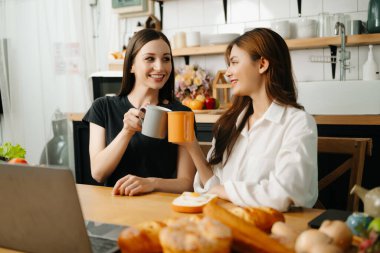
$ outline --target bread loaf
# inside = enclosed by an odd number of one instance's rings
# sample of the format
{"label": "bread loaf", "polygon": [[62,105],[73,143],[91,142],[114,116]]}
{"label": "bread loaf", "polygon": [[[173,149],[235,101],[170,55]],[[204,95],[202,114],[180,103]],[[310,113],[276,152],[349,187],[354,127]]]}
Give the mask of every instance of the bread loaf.
{"label": "bread loaf", "polygon": [[157,221],[150,222],[145,222],[138,225],[134,227],[130,227],[123,230],[120,234],[118,240],[118,244],[120,249],[122,253],[151,253],[162,252],[162,248],[159,241],[159,234],[162,228],[166,227],[165,223]]}
{"label": "bread loaf", "polygon": [[209,203],[204,207],[203,212],[205,216],[213,218],[221,222],[231,228],[234,242],[233,243],[234,248],[241,252],[252,252],[275,253],[289,253],[294,252],[278,242],[267,234],[258,228],[241,218],[235,215],[223,208],[214,203]]}
{"label": "bread loaf", "polygon": [[257,227],[266,232],[270,232],[272,226],[275,222],[280,221],[284,222],[285,220],[284,215],[280,212],[272,208],[268,207],[236,207],[230,210],[228,211],[230,211],[235,215],[243,219],[249,223]]}

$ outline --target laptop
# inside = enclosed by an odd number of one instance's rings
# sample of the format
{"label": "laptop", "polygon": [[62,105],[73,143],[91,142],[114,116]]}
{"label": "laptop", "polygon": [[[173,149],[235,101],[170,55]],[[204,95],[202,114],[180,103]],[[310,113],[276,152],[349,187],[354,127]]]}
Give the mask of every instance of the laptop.
{"label": "laptop", "polygon": [[29,252],[99,252],[118,252],[116,240],[120,232],[124,227],[116,225],[99,223],[91,221],[84,221],[74,179],[72,173],[69,169],[41,167],[22,165],[12,165],[5,163],[0,163],[0,247]]}

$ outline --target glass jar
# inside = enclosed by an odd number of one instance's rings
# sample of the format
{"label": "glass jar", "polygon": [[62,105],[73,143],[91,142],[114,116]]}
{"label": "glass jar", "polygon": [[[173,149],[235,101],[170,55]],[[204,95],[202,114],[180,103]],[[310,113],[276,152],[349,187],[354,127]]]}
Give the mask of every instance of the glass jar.
{"label": "glass jar", "polygon": [[380,33],[380,0],[371,0],[369,1],[368,12],[368,16],[367,27],[368,33]]}

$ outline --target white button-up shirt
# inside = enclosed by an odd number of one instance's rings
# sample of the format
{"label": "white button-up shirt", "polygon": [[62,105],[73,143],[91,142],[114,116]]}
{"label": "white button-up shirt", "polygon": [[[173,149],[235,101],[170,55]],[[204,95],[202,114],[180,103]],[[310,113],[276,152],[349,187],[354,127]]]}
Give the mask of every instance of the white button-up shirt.
{"label": "white button-up shirt", "polygon": [[[215,185],[222,184],[230,200],[235,204],[242,206],[268,206],[285,212],[291,205],[312,207],[317,200],[318,192],[317,147],[317,128],[313,117],[304,111],[289,106],[287,107],[272,103],[262,117],[254,122],[253,126],[248,131],[248,122],[245,126],[235,144],[228,160],[224,167],[221,162],[213,167],[214,175],[203,186],[200,180],[199,173],[195,175],[194,186],[195,191],[202,193],[209,191]],[[247,108],[239,116],[236,125],[240,123]],[[215,140],[208,154],[208,160],[215,145]],[[224,161],[226,156],[225,152]]]}

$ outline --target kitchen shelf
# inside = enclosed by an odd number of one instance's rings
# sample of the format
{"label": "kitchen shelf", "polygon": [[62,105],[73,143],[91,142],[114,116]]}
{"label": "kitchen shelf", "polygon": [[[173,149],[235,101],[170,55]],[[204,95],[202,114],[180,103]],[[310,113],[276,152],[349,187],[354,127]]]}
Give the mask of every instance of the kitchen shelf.
{"label": "kitchen shelf", "polygon": [[[340,46],[341,42],[340,40],[340,36],[336,36],[332,37],[323,37],[300,39],[293,39],[285,40],[290,50],[308,49],[317,48],[323,48],[332,45]],[[187,56],[204,55],[223,54],[227,48],[227,44],[223,45],[213,45],[198,47],[181,48],[177,49],[173,49],[173,56]],[[371,44],[380,44],[380,33],[375,34],[366,34],[354,35],[346,36],[346,46],[366,45]]]}
{"label": "kitchen shelf", "polygon": [[[340,46],[340,36],[335,36],[333,37],[322,37],[299,39],[293,39],[285,40],[290,50],[310,49],[327,47],[330,45]],[[227,47],[227,43],[223,45],[212,45],[197,47],[191,47],[185,48],[173,49],[173,57],[184,57],[187,65],[189,61],[189,56],[206,55],[224,54]],[[366,34],[354,35],[346,36],[346,46],[368,45],[371,44],[380,44],[380,32],[375,34]],[[122,62],[109,67],[115,70],[122,70]]]}

